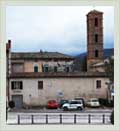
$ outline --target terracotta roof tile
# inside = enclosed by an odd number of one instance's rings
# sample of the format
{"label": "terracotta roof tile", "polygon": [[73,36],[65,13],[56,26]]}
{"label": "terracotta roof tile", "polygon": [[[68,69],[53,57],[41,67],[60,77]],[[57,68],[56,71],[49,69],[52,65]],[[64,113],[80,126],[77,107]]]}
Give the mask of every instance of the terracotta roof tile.
{"label": "terracotta roof tile", "polygon": [[75,59],[73,57],[68,55],[56,52],[12,52],[11,58],[14,59],[53,59],[51,58],[58,59]]}

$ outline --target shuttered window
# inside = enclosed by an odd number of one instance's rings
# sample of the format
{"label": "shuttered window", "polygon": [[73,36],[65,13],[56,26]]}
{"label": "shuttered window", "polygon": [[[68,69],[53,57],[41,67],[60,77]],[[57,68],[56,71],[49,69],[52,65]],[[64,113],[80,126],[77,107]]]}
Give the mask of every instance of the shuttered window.
{"label": "shuttered window", "polygon": [[101,80],[97,80],[96,83],[96,88],[101,88]]}
{"label": "shuttered window", "polygon": [[39,90],[43,89],[43,81],[38,81],[38,88]]}
{"label": "shuttered window", "polygon": [[54,70],[54,72],[57,72],[57,67],[55,65]]}
{"label": "shuttered window", "polygon": [[69,72],[70,68],[68,67],[66,67],[66,72]]}
{"label": "shuttered window", "polygon": [[38,72],[38,66],[34,66],[34,72]]}
{"label": "shuttered window", "polygon": [[17,89],[18,89],[22,90],[23,88],[23,82],[21,81],[12,81],[11,84],[11,88],[12,90]]}
{"label": "shuttered window", "polygon": [[18,63],[20,64],[17,63],[13,63],[12,66],[12,72],[15,73],[19,72],[23,72],[24,70],[23,64]]}

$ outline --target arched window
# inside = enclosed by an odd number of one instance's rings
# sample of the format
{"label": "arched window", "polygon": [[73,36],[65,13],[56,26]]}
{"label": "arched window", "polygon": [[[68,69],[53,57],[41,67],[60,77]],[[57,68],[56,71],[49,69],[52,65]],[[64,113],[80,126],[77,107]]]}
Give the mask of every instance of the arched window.
{"label": "arched window", "polygon": [[54,67],[54,72],[57,72],[57,66]]}
{"label": "arched window", "polygon": [[34,67],[34,72],[38,72],[38,66],[36,64]]}
{"label": "arched window", "polygon": [[95,18],[95,25],[97,28],[98,24],[98,18]]}
{"label": "arched window", "polygon": [[98,50],[95,50],[95,57],[98,57],[99,55],[99,54]]}
{"label": "arched window", "polygon": [[44,72],[49,72],[49,68],[48,64],[44,64],[43,68]]}
{"label": "arched window", "polygon": [[69,72],[69,67],[66,67],[66,72]]}

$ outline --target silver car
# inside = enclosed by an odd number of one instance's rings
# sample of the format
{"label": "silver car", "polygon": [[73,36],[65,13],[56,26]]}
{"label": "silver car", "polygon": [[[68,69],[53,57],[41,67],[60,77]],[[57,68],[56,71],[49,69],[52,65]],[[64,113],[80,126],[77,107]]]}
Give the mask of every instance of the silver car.
{"label": "silver car", "polygon": [[86,102],[86,104],[87,106],[92,107],[100,107],[100,104],[98,99],[97,98],[93,98],[89,100]]}
{"label": "silver car", "polygon": [[68,103],[63,104],[62,108],[64,108],[62,109],[66,111],[69,110],[83,110],[83,105],[82,101],[72,100]]}

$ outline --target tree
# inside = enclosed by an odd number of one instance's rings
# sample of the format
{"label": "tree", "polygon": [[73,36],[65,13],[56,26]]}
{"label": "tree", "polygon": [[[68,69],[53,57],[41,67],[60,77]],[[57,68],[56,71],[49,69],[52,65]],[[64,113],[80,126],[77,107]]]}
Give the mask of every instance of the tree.
{"label": "tree", "polygon": [[9,106],[10,108],[14,108],[15,106],[15,105],[14,101],[9,101]]}
{"label": "tree", "polygon": [[110,118],[111,124],[114,124],[114,111],[112,111]]}
{"label": "tree", "polygon": [[[110,57],[110,58],[106,60],[105,65],[105,71],[107,74],[109,78],[110,82],[105,84],[109,85],[108,86],[107,97],[108,101],[111,100],[111,92],[113,90],[114,76],[114,61],[113,57]],[[112,97],[113,100],[115,98],[113,97]],[[113,101],[112,101],[113,103],[115,102]]]}
{"label": "tree", "polygon": [[114,83],[114,60],[111,56],[109,59],[105,61],[105,72],[108,74],[110,82],[113,83]]}

